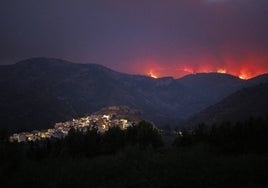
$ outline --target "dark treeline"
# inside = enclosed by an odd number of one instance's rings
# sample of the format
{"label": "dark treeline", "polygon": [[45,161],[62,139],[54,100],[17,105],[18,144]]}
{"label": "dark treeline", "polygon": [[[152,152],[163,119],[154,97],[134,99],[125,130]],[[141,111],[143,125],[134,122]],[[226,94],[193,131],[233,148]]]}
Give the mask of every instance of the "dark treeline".
{"label": "dark treeline", "polygon": [[74,129],[70,130],[68,136],[62,139],[48,139],[35,142],[19,143],[9,142],[7,132],[0,129],[0,187],[7,187],[113,187],[212,187],[268,187],[267,177],[268,171],[268,140],[267,136],[268,126],[268,119],[258,118],[252,118],[245,122],[233,124],[228,122],[217,125],[209,126],[201,124],[193,130],[181,130],[174,141],[173,147],[167,146],[163,147],[162,137],[158,130],[150,123],[143,121],[136,125],[123,130],[118,127],[113,127],[101,134],[94,127],[83,132]]}
{"label": "dark treeline", "polygon": [[85,131],[80,131],[73,128],[71,129],[66,137],[61,139],[45,139],[41,140],[24,142],[25,143],[10,142],[7,131],[4,129],[0,129],[0,178],[1,176],[3,185],[9,181],[10,176],[26,162],[31,161],[40,162],[58,160],[67,160],[71,159],[75,160],[79,160],[83,158],[93,158],[99,156],[112,155],[121,152],[129,148],[136,148],[136,150],[155,150],[164,145],[163,144],[162,138],[158,130],[150,123],[146,121],[142,121],[135,125],[129,127],[125,130],[122,130],[118,127],[111,127],[105,133],[100,133],[96,127],[89,128]]}
{"label": "dark treeline", "polygon": [[190,131],[188,130],[182,130],[175,140],[173,145],[179,147],[184,147],[191,146],[202,143],[206,145],[211,151],[218,152],[226,154],[236,154],[259,153],[268,153],[268,118],[251,118],[244,122],[231,123],[229,122],[224,122],[220,124],[214,124],[211,126],[206,125],[203,123],[199,125],[194,129]]}
{"label": "dark treeline", "polygon": [[158,130],[151,123],[144,121],[140,121],[137,125],[131,126],[124,130],[117,126],[109,128],[105,133],[99,133],[97,127],[92,127],[82,131],[72,128],[66,137],[61,139],[46,139],[34,141],[30,141],[25,143],[13,143],[8,141],[8,134],[4,130],[0,131],[1,147],[1,153],[3,153],[7,156],[1,155],[1,161],[9,160],[9,156],[14,156],[27,158],[36,160],[40,160],[45,158],[70,157],[74,158],[81,157],[94,157],[100,155],[113,154],[123,150],[128,147],[136,147],[143,150],[149,148],[156,149],[163,146],[162,138]]}
{"label": "dark treeline", "polygon": [[48,139],[29,143],[29,149],[27,149],[27,156],[32,159],[40,159],[50,157],[94,157],[99,155],[114,154],[123,150],[128,147],[137,147],[140,149],[147,149],[148,147],[156,149],[163,145],[163,142],[161,136],[156,128],[150,123],[145,121],[141,121],[141,122],[134,126],[129,127],[125,130],[119,129],[121,128],[117,126],[109,128],[106,132],[102,133],[98,132],[97,128],[93,126],[85,131],[80,131],[73,128],[71,129],[66,137],[62,139],[50,140]]}

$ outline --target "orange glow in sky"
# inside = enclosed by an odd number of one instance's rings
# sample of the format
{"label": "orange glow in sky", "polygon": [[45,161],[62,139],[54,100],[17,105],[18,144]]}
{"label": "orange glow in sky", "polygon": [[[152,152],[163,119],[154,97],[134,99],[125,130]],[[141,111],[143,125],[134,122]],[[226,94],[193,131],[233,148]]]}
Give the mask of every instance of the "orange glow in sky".
{"label": "orange glow in sky", "polygon": [[[201,68],[199,70],[193,71],[193,69],[189,68],[185,69],[185,68],[181,70],[180,69],[176,69],[181,71],[177,71],[179,72],[184,72],[184,73],[181,77],[189,74],[204,73],[213,73],[213,72],[217,73],[226,74],[230,74],[234,76],[238,77],[241,79],[245,80],[249,79],[258,75],[251,74],[250,72],[244,71],[237,71],[239,72],[233,71],[229,71],[226,69],[209,69],[205,67]],[[161,74],[161,72],[164,73],[164,71],[159,71],[152,69],[148,72],[147,76],[148,75],[153,78],[157,78],[167,76],[172,76],[176,78],[180,78],[173,75],[175,74],[171,75]],[[260,74],[262,74],[261,72]]]}
{"label": "orange glow in sky", "polygon": [[183,71],[187,73],[192,74],[194,73],[193,69],[192,69],[188,67],[184,67],[183,70]]}
{"label": "orange glow in sky", "polygon": [[184,76],[189,74],[204,73],[216,73],[229,74],[237,77],[241,79],[250,79],[259,75],[268,73],[268,56],[251,53],[250,53],[245,57],[234,57],[230,55],[223,55],[222,58],[218,59],[212,56],[201,56],[186,58],[181,57],[167,60],[163,59],[142,59],[135,61],[132,65],[132,73],[144,74],[148,75],[153,78],[166,77],[171,76],[175,78],[180,78]]}

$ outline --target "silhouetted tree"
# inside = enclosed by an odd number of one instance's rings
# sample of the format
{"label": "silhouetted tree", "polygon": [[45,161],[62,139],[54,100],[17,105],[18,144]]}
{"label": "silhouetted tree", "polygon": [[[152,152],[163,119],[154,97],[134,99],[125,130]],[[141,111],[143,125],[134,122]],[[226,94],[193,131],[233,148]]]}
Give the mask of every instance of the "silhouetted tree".
{"label": "silhouetted tree", "polygon": [[194,144],[194,138],[193,134],[188,130],[184,129],[180,131],[179,132],[172,145],[176,147],[181,147],[190,146]]}
{"label": "silhouetted tree", "polygon": [[99,154],[101,150],[101,136],[99,132],[98,134],[98,129],[95,127],[91,127],[93,128],[88,128],[86,134],[84,136],[84,144],[85,154],[88,158],[89,157],[95,156]]}
{"label": "silhouetted tree", "polygon": [[8,140],[8,133],[7,129],[1,128],[0,129],[0,142],[7,142]]}
{"label": "silhouetted tree", "polygon": [[124,131],[120,129],[121,128],[117,126],[107,129],[109,130],[105,132],[103,136],[103,151],[106,153],[113,153],[123,149],[125,145],[125,133]]}
{"label": "silhouetted tree", "polygon": [[153,148],[157,148],[163,145],[163,141],[161,136],[158,130],[150,123],[146,121],[142,121],[137,124],[139,125],[132,126],[127,129],[126,136],[129,144],[130,143],[132,145],[137,145],[142,148],[144,149],[148,147],[148,146],[152,146]]}
{"label": "silhouetted tree", "polygon": [[1,185],[3,185],[7,182],[9,181],[9,176],[13,176],[12,175],[14,172],[19,166],[22,159],[22,154],[20,150],[19,145],[17,142],[10,142],[8,138],[8,133],[6,129],[0,129],[0,173]]}
{"label": "silhouetted tree", "polygon": [[207,139],[208,133],[208,127],[203,123],[200,124],[195,128],[193,132],[194,132],[194,136],[195,142],[203,142]]}

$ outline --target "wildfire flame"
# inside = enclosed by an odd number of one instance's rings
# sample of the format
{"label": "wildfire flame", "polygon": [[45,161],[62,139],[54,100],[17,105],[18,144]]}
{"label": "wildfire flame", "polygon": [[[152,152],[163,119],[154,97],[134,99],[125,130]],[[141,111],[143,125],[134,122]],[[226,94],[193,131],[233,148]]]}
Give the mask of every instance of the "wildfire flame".
{"label": "wildfire flame", "polygon": [[[224,68],[214,69],[215,70],[211,69],[205,67],[195,70],[189,67],[185,67],[182,69],[177,69],[182,71],[188,74],[205,73],[215,72],[223,74],[230,74],[239,77],[241,79],[245,80],[249,79],[255,75],[250,74],[250,72],[244,70],[240,71],[237,71],[240,73],[237,73],[233,71],[228,70]],[[151,77],[154,78],[159,78],[158,74],[159,75],[162,75],[161,72],[157,71],[150,70],[147,74]]]}
{"label": "wildfire flame", "polygon": [[149,76],[156,79],[157,78],[159,77],[155,75],[157,74],[154,74],[151,70],[148,74]]}
{"label": "wildfire flame", "polygon": [[188,67],[184,67],[183,70],[185,72],[192,74],[194,73],[193,69],[192,69]]}
{"label": "wildfire flame", "polygon": [[189,74],[206,73],[219,73],[232,75],[241,79],[250,79],[259,75],[266,74],[268,73],[268,55],[260,53],[254,52],[248,52],[245,57],[243,56],[234,56],[228,49],[226,52],[224,51],[218,56],[208,55],[211,54],[206,52],[191,56],[185,55],[184,57],[183,55],[173,58],[171,57],[167,60],[163,58],[155,58],[151,57],[147,58],[140,58],[136,60],[130,61],[133,66],[130,72],[134,73],[147,75],[153,78],[166,77],[170,76],[177,79],[185,76]]}
{"label": "wildfire flame", "polygon": [[[200,61],[200,63],[190,63],[192,62],[185,63],[182,61],[167,63],[157,60],[153,61],[153,60],[141,62],[137,68],[137,72],[140,72],[141,68],[143,73],[153,78],[166,77],[172,76],[174,78],[180,78],[189,74],[206,73],[216,73],[227,74],[232,75],[244,80],[250,79],[259,75],[268,73],[268,65],[264,63],[265,61],[261,59],[260,60],[256,57],[255,59],[250,59],[246,61],[246,60],[242,63],[240,62],[236,63],[236,61],[226,59],[222,64],[218,63],[214,63],[217,61],[210,61],[205,59],[204,61]],[[257,66],[257,62],[261,62],[260,65]]]}
{"label": "wildfire flame", "polygon": [[246,80],[250,78],[246,73],[241,73],[238,77],[241,79]]}
{"label": "wildfire flame", "polygon": [[227,72],[227,70],[222,68],[220,69],[218,69],[217,72],[218,73],[226,74]]}

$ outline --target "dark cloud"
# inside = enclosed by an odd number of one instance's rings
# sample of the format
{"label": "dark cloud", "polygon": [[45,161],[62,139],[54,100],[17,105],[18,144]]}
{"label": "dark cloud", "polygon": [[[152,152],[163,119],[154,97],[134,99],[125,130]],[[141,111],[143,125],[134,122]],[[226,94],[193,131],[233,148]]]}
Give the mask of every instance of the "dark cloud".
{"label": "dark cloud", "polygon": [[135,73],[146,73],[152,69],[161,75],[181,76],[188,67],[195,71],[216,70],[220,68],[231,69],[237,69],[234,74],[240,74],[242,68],[249,67],[254,62],[253,72],[248,74],[254,75],[268,71],[267,61],[268,57],[268,23],[268,0],[262,0],[168,0],[137,0],[133,1],[117,0],[43,0],[39,1],[33,0],[2,0],[0,10],[0,60],[1,64],[13,63],[21,59],[40,56],[61,58],[79,62],[90,62],[99,63],[120,71]]}

